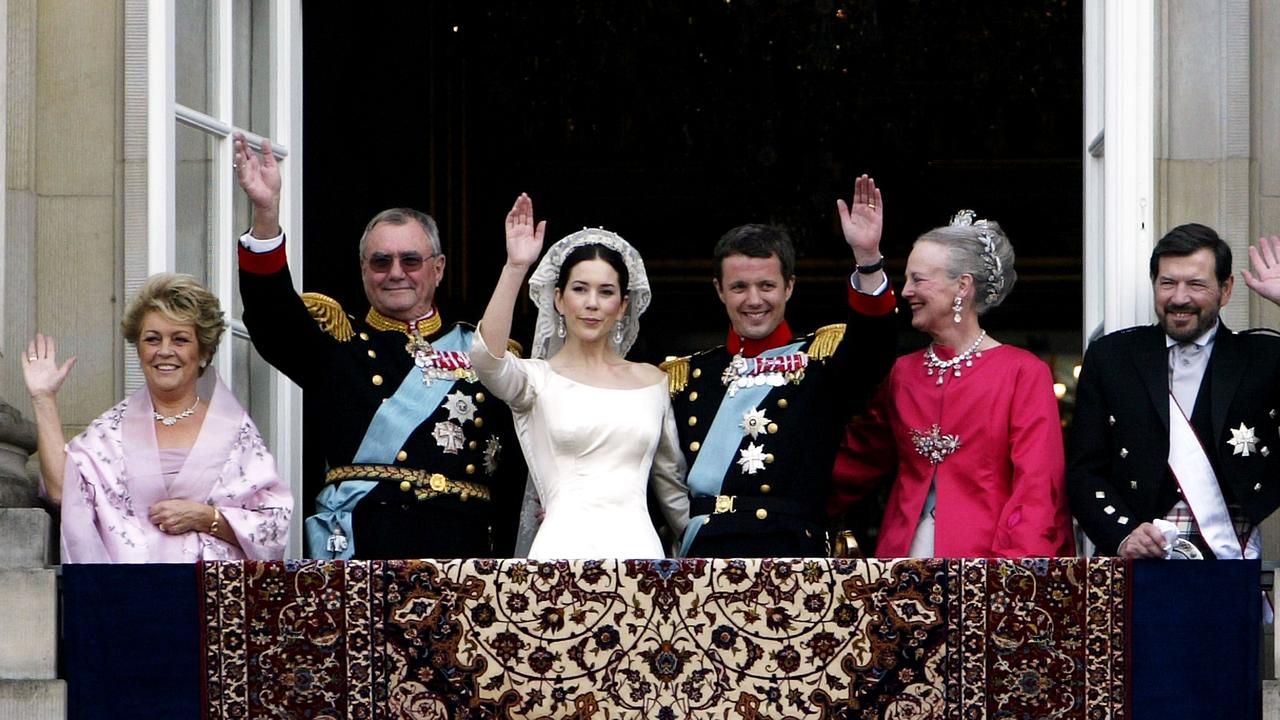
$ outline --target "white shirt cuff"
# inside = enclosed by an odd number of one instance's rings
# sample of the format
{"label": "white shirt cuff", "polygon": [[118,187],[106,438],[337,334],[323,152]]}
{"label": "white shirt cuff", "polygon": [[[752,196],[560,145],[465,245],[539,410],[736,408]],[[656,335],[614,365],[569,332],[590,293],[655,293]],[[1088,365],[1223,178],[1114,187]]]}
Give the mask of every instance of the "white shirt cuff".
{"label": "white shirt cuff", "polygon": [[273,251],[280,247],[284,241],[284,234],[283,230],[279,235],[273,238],[264,240],[253,237],[249,231],[240,237],[240,242],[241,246],[254,253],[265,253]]}
{"label": "white shirt cuff", "polygon": [[859,274],[855,272],[850,274],[850,283],[854,290],[862,294],[872,296],[876,296],[880,295],[888,288],[889,284],[888,274],[885,272],[885,278],[879,286],[873,291],[867,292],[860,287]]}

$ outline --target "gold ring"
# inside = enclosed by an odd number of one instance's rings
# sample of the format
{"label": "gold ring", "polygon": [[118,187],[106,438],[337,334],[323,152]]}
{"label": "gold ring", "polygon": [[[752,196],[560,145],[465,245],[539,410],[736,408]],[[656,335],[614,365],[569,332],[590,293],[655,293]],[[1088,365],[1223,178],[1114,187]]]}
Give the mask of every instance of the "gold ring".
{"label": "gold ring", "polygon": [[873,203],[867,203],[868,208],[873,209],[877,208],[875,207],[877,206]]}
{"label": "gold ring", "polygon": [[34,355],[32,355],[28,357],[29,362],[33,362],[37,360],[38,360],[38,356]]}

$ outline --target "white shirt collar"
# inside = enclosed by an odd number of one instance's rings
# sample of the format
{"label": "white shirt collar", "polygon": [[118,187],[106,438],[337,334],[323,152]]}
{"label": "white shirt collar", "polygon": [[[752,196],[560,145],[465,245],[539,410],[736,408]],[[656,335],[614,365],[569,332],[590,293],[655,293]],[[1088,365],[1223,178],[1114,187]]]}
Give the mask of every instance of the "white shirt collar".
{"label": "white shirt collar", "polygon": [[[1221,326],[1220,318],[1210,329],[1194,340],[1192,342],[1204,349],[1210,349],[1216,337],[1216,333]],[[1179,344],[1179,342],[1170,337],[1166,333],[1166,348]]]}

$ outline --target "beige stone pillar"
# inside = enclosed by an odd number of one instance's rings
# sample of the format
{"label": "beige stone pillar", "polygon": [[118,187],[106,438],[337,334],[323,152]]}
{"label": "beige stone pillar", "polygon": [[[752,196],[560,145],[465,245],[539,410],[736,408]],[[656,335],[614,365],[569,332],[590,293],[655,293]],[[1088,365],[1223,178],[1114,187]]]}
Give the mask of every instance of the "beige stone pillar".
{"label": "beige stone pillar", "polygon": [[[1213,226],[1232,247],[1237,267],[1246,258],[1250,234],[1251,16],[1250,0],[1162,0],[1158,9],[1156,66],[1157,152],[1157,238],[1172,227],[1189,221]],[[1242,293],[1222,312],[1226,325],[1238,329],[1249,326],[1248,305]]]}

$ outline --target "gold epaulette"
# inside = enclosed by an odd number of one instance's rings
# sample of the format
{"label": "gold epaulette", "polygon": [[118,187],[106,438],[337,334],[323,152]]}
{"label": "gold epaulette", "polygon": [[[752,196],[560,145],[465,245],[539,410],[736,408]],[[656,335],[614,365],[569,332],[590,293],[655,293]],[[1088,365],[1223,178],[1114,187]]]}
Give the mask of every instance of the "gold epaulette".
{"label": "gold epaulette", "polygon": [[517,357],[523,357],[523,348],[520,343],[513,339],[508,339],[507,344],[507,351]]}
{"label": "gold epaulette", "polygon": [[846,324],[840,323],[825,326],[819,329],[814,333],[814,337],[806,352],[811,359],[822,361],[832,355],[843,338],[846,328]]}
{"label": "gold epaulette", "polygon": [[688,382],[689,374],[690,356],[669,358],[660,364],[659,368],[668,375],[669,393],[673,396],[684,390]]}
{"label": "gold epaulette", "polygon": [[309,292],[300,295],[308,311],[322,329],[340,342],[346,342],[355,335],[349,318],[339,303],[334,299],[322,294]]}

